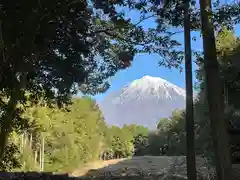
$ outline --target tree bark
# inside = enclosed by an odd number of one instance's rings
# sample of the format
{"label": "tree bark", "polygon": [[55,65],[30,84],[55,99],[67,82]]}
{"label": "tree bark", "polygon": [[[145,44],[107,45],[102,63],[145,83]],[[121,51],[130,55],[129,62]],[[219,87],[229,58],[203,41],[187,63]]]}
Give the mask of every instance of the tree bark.
{"label": "tree bark", "polygon": [[186,119],[186,142],[187,148],[186,146],[187,164],[187,173],[188,179],[193,180],[197,180],[196,168],[195,149],[195,142],[194,125],[194,121],[193,100],[193,90],[192,75],[192,71],[191,42],[190,25],[189,6],[189,2],[190,1],[186,0],[184,7],[184,33],[185,53],[185,71],[186,91],[186,111],[185,115]]}
{"label": "tree bark", "polygon": [[41,167],[41,171],[44,171],[44,150],[45,152],[44,146],[45,148],[44,144],[45,142],[43,137],[42,139],[42,155],[41,159],[42,157],[41,163],[42,163]]}
{"label": "tree bark", "polygon": [[[6,147],[9,134],[11,132],[11,128],[15,112],[17,104],[18,98],[17,100],[18,95],[16,91],[16,89],[13,89],[11,93],[11,96],[9,101],[8,102],[6,110],[4,114],[1,118],[0,129],[0,160],[1,162],[4,156],[5,147]],[[0,44],[2,60],[5,62],[6,62],[6,58],[4,44],[2,28],[2,21],[0,21]],[[1,75],[0,78],[1,80]]]}
{"label": "tree bark", "polygon": [[2,118],[1,126],[0,131],[0,161],[2,160],[4,156],[4,152],[7,145],[9,133],[11,132],[11,128],[17,104],[16,92],[14,90],[11,96],[9,101],[8,102],[6,111]]}
{"label": "tree bark", "polygon": [[223,116],[224,108],[223,87],[221,83],[219,68],[219,65],[217,60],[215,38],[213,24],[211,21],[211,0],[200,0],[200,7],[202,26],[203,41],[204,57],[204,66],[206,81],[206,89],[208,104],[209,111],[209,115],[211,123],[213,142],[216,158],[216,162],[217,180],[232,180],[232,173],[230,153],[229,149],[228,136],[225,122]]}

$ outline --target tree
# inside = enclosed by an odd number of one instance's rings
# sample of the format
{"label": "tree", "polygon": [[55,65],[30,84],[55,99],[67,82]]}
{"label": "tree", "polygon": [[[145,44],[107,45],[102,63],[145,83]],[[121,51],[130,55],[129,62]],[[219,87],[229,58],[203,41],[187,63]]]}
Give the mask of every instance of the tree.
{"label": "tree", "polygon": [[[57,106],[51,108],[38,105],[27,107],[23,115],[24,117],[29,119],[29,123],[35,125],[17,134],[17,138],[15,138],[16,145],[21,148],[21,163],[26,165],[20,170],[27,170],[23,168],[29,167],[29,170],[39,169],[38,168],[39,157],[39,152],[43,143],[42,139],[44,138],[44,144],[45,148],[44,153],[44,170],[51,171],[69,171],[74,169],[77,167],[82,165],[87,162],[92,161],[99,160],[99,157],[102,151],[106,150],[108,146],[105,135],[109,129],[105,123],[100,110],[92,99],[85,97],[81,98],[74,98],[72,104],[68,106],[68,110],[62,109],[58,109]],[[23,139],[25,143],[21,143]],[[12,140],[12,135],[9,139]],[[34,156],[37,157],[35,161]]]}
{"label": "tree", "polygon": [[185,69],[186,89],[186,114],[185,112],[186,120],[186,145],[187,145],[186,149],[187,153],[186,152],[187,162],[187,169],[188,179],[196,180],[197,178],[196,170],[195,147],[194,118],[193,101],[193,97],[192,66],[192,60],[191,45],[190,22],[189,7],[189,3],[187,0],[184,4],[184,32],[185,52]]}
{"label": "tree", "polygon": [[[72,1],[68,2],[53,1],[51,2],[43,1],[27,3],[11,1],[10,5],[8,1],[3,1],[0,6],[4,8],[1,12],[1,67],[1,93],[8,99],[2,118],[0,138],[0,159],[2,156],[7,142],[7,138],[12,126],[13,120],[17,110],[17,104],[25,101],[24,92],[30,92],[33,99],[41,95],[51,101],[54,100],[60,103],[68,101],[74,90],[73,85],[77,84],[78,86],[85,82],[92,74],[95,65],[92,63],[94,48],[93,44],[106,43],[87,34],[94,24],[91,18],[91,13],[88,9],[87,5],[85,1]],[[88,40],[91,36],[94,43]],[[19,9],[17,12],[13,9]]]}
{"label": "tree", "polygon": [[[2,9],[0,13],[1,21],[0,33],[1,47],[0,92],[5,101],[1,101],[2,110],[0,140],[0,158],[2,157],[9,133],[12,129],[13,123],[18,121],[21,111],[16,105],[25,102],[25,92],[30,93],[31,100],[35,102],[40,98],[50,103],[58,102],[59,106],[65,102],[69,102],[73,94],[80,88],[82,92],[94,94],[104,91],[109,87],[108,78],[116,73],[120,69],[128,68],[134,55],[138,52],[143,53],[158,53],[161,57],[160,64],[169,67],[179,67],[182,61],[182,52],[174,49],[180,45],[176,40],[172,40],[171,37],[174,33],[168,31],[166,23],[159,19],[157,28],[151,28],[146,31],[140,24],[146,17],[149,12],[153,12],[158,15],[162,13],[154,8],[147,9],[148,3],[127,1],[122,0],[118,1],[71,1],[63,2],[58,0],[50,1],[42,0],[30,3],[26,1],[20,2],[13,0],[9,1],[3,0],[0,5]],[[134,24],[121,12],[119,13],[115,10],[118,5],[144,12],[139,23]],[[174,19],[180,15],[175,10],[160,15],[174,24],[181,25],[181,20],[176,24]],[[240,12],[235,9],[230,9],[230,12]],[[192,16],[198,18],[195,11]],[[215,20],[220,19],[216,16]],[[218,12],[222,12],[221,8]]]}
{"label": "tree", "polygon": [[147,154],[148,153],[147,149],[148,143],[148,136],[144,136],[143,134],[138,134],[140,135],[134,136],[133,142],[132,142],[134,146],[134,154],[132,155],[137,156],[142,156]]}
{"label": "tree", "polygon": [[230,154],[228,146],[228,135],[226,130],[226,126],[223,117],[224,108],[223,99],[223,87],[221,83],[219,68],[217,57],[214,30],[211,14],[212,12],[211,1],[207,0],[200,0],[201,19],[202,25],[203,42],[204,56],[204,66],[206,81],[206,88],[207,96],[209,111],[209,117],[211,122],[211,126],[213,138],[213,143],[215,151],[216,159],[217,179],[221,180],[232,179],[231,170],[232,172]]}
{"label": "tree", "polygon": [[[45,99],[49,104],[57,102],[59,106],[70,101],[72,95],[76,93],[79,89],[84,93],[94,94],[105,91],[109,87],[108,78],[113,75],[119,70],[130,66],[135,52],[156,52],[166,59],[177,59],[182,54],[175,51],[169,52],[168,50],[179,45],[177,41],[171,39],[164,23],[158,30],[150,29],[146,32],[139,24],[132,24],[128,18],[126,18],[122,12],[118,13],[116,10],[116,5],[121,5],[126,6],[131,9],[137,4],[126,3],[125,1],[73,1],[63,2],[58,0],[50,1],[43,0],[36,2],[19,2],[11,1],[2,1],[0,5],[2,9],[0,13],[1,19],[0,27],[1,53],[1,58],[0,93],[6,100],[2,102],[2,110],[0,140],[0,158],[2,157],[7,141],[8,135],[12,128],[13,119],[19,119],[20,114],[17,105],[20,103],[25,104],[25,93],[29,93],[31,101],[36,102],[40,99]],[[167,47],[162,49],[158,47]],[[137,47],[138,44],[141,48]]]}
{"label": "tree", "polygon": [[[154,138],[152,138],[152,142],[149,144],[153,145],[157,143],[155,142],[159,142],[160,146],[157,148],[161,148],[165,146],[163,145],[167,145],[167,151],[164,153],[171,156],[174,155],[186,155],[186,130],[185,125],[186,127],[185,113],[181,111],[173,111],[171,116],[169,119],[167,118],[160,119],[159,123],[157,124],[158,128],[157,132],[155,136],[158,136]],[[156,139],[156,140],[153,139],[157,138]]]}
{"label": "tree", "polygon": [[[125,158],[133,155],[135,149],[133,148],[146,145],[147,139],[148,129],[142,126],[133,124],[129,125],[125,125],[121,128],[116,126],[108,127],[104,121],[100,110],[95,101],[88,97],[84,97],[80,98],[72,98],[72,104],[68,105],[68,109],[59,109],[56,104],[54,107],[43,106],[39,104],[28,106],[22,116],[29,121],[30,127],[17,133],[15,131],[11,133],[9,140],[15,144],[21,152],[17,153],[13,152],[9,154],[13,157],[8,159],[2,164],[7,168],[15,163],[14,160],[16,157],[20,157],[20,161],[23,166],[17,171],[35,170],[39,170],[40,153],[44,143],[44,171],[58,171],[63,172],[75,170],[78,167],[82,167],[87,163],[101,159]],[[140,136],[139,141],[135,141],[138,137]]]}
{"label": "tree", "polygon": [[[224,93],[225,104],[224,119],[226,123],[228,130],[239,127],[238,122],[237,112],[239,108],[239,101],[237,101],[239,94],[239,68],[236,62],[239,56],[239,38],[235,36],[233,31],[230,30],[224,27],[217,33],[216,42],[217,56],[220,67],[220,74],[222,82],[225,84]],[[209,133],[211,127],[209,119],[209,113],[207,100],[206,93],[206,88],[205,78],[203,72],[203,61],[199,60],[198,78],[200,82],[199,87],[200,92],[199,92],[197,100],[195,104],[195,115],[197,126],[198,124],[197,131],[198,136],[197,139],[198,149],[198,153],[203,153],[208,155],[213,161],[213,157],[212,150],[213,152],[212,141],[212,137]],[[236,148],[237,136],[230,136],[230,144]],[[235,159],[232,157],[233,161]]]}
{"label": "tree", "polygon": [[[184,28],[184,37],[185,57],[185,67],[186,97],[186,114],[185,112],[186,118],[186,133],[187,133],[186,137],[187,143],[186,142],[187,148],[186,147],[187,154],[186,152],[187,160],[187,171],[188,179],[195,180],[197,179],[196,169],[195,148],[195,142],[194,125],[194,121],[193,100],[193,95],[192,74],[192,61],[191,40],[191,26],[190,22],[189,5],[190,1],[187,0],[182,3],[184,14],[184,20],[183,24]],[[170,0],[166,1],[167,5],[171,2],[169,1]]]}

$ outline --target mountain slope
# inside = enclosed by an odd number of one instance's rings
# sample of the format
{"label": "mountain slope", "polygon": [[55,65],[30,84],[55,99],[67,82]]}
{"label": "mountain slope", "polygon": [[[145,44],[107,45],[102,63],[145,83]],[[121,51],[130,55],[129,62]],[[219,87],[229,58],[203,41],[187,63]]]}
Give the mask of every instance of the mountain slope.
{"label": "mountain slope", "polygon": [[185,107],[185,90],[161,78],[148,76],[145,76],[140,79],[134,81],[125,87],[108,95],[100,103],[99,101],[99,106],[103,113],[107,123],[111,125],[117,125],[121,126],[125,124],[129,124],[134,123],[143,125],[152,129],[155,128],[157,123],[160,118],[170,116],[174,109],[181,109]]}

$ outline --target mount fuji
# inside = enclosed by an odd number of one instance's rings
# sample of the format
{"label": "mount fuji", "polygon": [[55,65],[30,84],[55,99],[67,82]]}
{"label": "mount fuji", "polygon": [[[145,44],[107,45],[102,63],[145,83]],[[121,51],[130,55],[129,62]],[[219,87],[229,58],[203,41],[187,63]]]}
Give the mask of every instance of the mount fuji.
{"label": "mount fuji", "polygon": [[158,77],[145,76],[141,78],[136,80],[135,80],[126,86],[117,91],[115,91],[107,95],[102,101],[98,102],[98,104],[103,114],[106,121],[109,125],[115,125],[122,126],[125,124],[133,124],[143,125],[151,129],[156,129],[157,123],[159,120],[161,118],[170,116],[173,110],[178,109],[185,109],[185,90],[163,79]]}

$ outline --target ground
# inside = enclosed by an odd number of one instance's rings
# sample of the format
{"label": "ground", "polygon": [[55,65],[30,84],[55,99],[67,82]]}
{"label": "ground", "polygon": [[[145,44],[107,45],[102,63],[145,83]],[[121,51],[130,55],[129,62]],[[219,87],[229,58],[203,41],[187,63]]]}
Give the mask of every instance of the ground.
{"label": "ground", "polygon": [[[86,164],[83,168],[78,168],[74,171],[64,175],[54,175],[51,173],[27,172],[10,173],[0,172],[0,179],[26,179],[31,180],[35,179],[46,180],[67,180],[71,179],[82,180],[187,180],[186,173],[186,158],[183,156],[140,156],[138,157],[127,158],[105,161],[98,161]],[[196,160],[197,164],[197,168],[198,180],[213,180],[214,169],[207,163],[206,159],[198,156]],[[240,180],[240,169],[238,165],[234,165],[234,180]]]}
{"label": "ground", "polygon": [[[127,176],[157,176],[162,178],[166,177],[166,178],[171,176],[178,177],[177,179],[186,179],[186,171],[185,156],[174,156],[170,157],[166,156],[142,156],[138,157],[126,158],[122,159],[105,161],[101,161],[87,164],[83,169],[77,170],[69,174],[72,176],[78,177],[81,176],[89,176],[93,177],[102,176],[120,177]],[[199,176],[210,176],[213,174],[213,170],[208,164],[204,158],[197,157],[198,173]]]}

